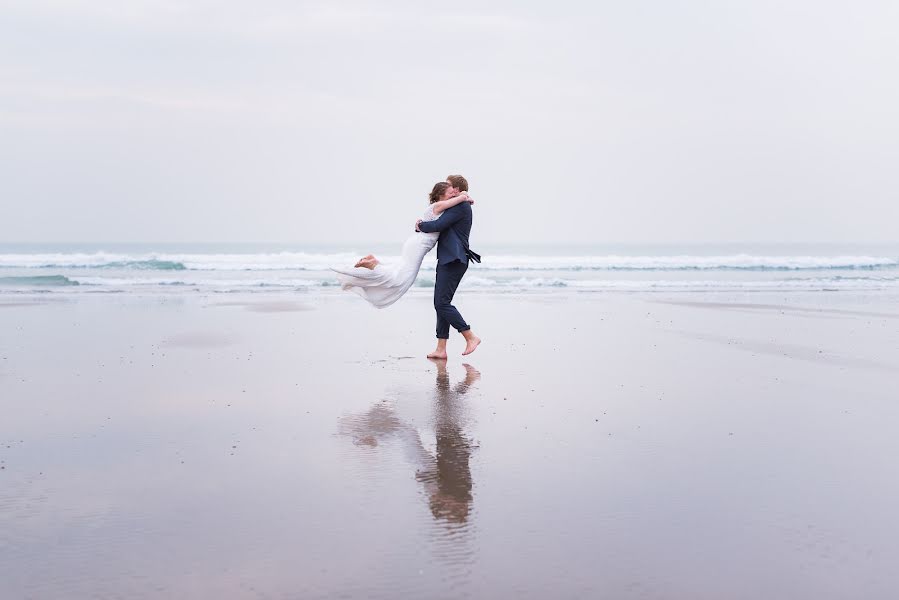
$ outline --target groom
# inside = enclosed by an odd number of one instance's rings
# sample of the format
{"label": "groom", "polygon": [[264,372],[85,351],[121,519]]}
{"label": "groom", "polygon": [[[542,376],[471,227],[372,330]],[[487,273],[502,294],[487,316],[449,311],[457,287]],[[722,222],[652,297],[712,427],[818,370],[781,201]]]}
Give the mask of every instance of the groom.
{"label": "groom", "polygon": [[[450,325],[462,334],[466,341],[466,347],[462,354],[467,355],[472,353],[482,341],[472,331],[459,312],[451,303],[455,292],[468,267],[469,258],[480,263],[480,256],[469,249],[468,241],[473,219],[471,204],[465,201],[444,211],[438,220],[424,222],[420,220],[416,222],[416,231],[428,233],[439,232],[437,251],[438,260],[434,293],[434,305],[437,316],[436,336],[437,340],[437,349],[426,356],[435,359],[447,359],[446,347]],[[446,182],[452,187],[449,198],[468,191],[468,182],[462,175],[449,175]]]}

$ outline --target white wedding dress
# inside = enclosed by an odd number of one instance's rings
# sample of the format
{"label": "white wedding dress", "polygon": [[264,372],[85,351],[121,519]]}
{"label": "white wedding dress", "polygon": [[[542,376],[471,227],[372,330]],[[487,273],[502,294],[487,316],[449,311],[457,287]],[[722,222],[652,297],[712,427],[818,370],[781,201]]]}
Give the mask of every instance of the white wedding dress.
{"label": "white wedding dress", "polygon": [[[439,237],[439,232],[429,233],[415,232],[404,242],[401,256],[398,262],[389,264],[380,263],[372,269],[361,267],[338,268],[332,267],[343,290],[348,290],[360,296],[377,308],[384,308],[396,302],[413,284],[419,271],[425,255],[433,249]],[[430,206],[422,218],[423,221],[432,221],[438,219],[440,215],[435,215]]]}

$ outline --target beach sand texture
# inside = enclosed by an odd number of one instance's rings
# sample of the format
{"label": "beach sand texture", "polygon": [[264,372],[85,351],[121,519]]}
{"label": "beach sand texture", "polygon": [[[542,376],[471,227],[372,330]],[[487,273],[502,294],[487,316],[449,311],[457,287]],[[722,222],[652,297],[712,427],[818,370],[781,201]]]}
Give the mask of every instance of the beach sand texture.
{"label": "beach sand texture", "polygon": [[899,452],[899,309],[886,299],[848,294],[636,295],[560,294],[535,295],[474,294],[459,298],[459,307],[485,343],[463,360],[461,338],[453,333],[446,367],[423,358],[433,347],[433,310],[428,297],[407,297],[390,309],[377,312],[354,297],[217,296],[82,296],[45,300],[0,298],[0,598],[598,598],[621,599],[895,598],[899,590]]}

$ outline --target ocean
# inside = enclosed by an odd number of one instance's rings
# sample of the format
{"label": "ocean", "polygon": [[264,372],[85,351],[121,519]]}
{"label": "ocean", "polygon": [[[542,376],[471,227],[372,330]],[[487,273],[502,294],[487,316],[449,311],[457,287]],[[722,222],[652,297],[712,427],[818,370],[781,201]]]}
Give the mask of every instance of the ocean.
{"label": "ocean", "polygon": [[[587,245],[474,245],[484,258],[481,264],[472,264],[460,288],[474,292],[495,293],[625,292],[844,292],[899,293],[899,243],[895,244],[849,244]],[[329,267],[350,265],[370,251],[387,263],[397,259],[401,241],[394,244],[315,245],[293,244],[0,244],[0,295],[114,293],[137,294],[256,293],[342,294]],[[433,251],[426,259],[411,294],[431,293],[436,256]]]}

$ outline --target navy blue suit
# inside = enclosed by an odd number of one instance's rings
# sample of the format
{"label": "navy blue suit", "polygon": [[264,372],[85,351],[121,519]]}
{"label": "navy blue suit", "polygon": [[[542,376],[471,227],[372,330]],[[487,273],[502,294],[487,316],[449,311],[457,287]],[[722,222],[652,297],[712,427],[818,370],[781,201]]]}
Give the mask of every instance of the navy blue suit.
{"label": "navy blue suit", "polygon": [[434,305],[437,315],[436,338],[448,339],[450,325],[460,332],[466,331],[471,328],[464,320],[459,312],[452,304],[454,294],[462,278],[467,270],[470,252],[468,242],[473,219],[473,213],[469,202],[463,202],[444,211],[437,220],[419,223],[419,230],[426,233],[440,232],[437,248],[437,266],[434,296]]}

